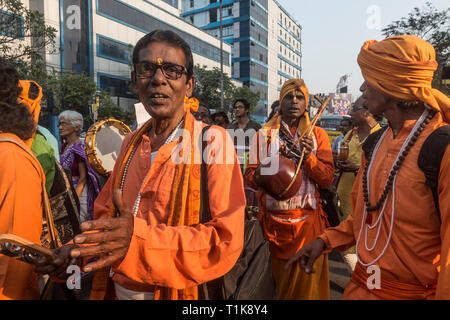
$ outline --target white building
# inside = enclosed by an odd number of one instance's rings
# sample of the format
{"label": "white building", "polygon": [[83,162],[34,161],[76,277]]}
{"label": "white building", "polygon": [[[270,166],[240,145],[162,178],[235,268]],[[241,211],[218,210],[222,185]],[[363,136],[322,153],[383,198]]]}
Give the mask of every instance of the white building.
{"label": "white building", "polygon": [[[220,41],[216,38],[187,22],[181,18],[177,0],[47,0],[22,0],[28,6],[43,13],[46,23],[54,27],[57,31],[57,43],[61,48],[61,52],[57,54],[51,54],[45,53],[48,69],[53,68],[57,70],[68,69],[89,74],[97,83],[100,88],[109,90],[122,107],[131,109],[136,100],[129,90],[131,66],[131,55],[133,47],[142,36],[156,29],[168,29],[176,32],[189,44],[193,53],[194,65],[198,64],[207,68],[220,67]],[[225,43],[223,47],[224,65],[224,72],[231,77],[231,46]]]}
{"label": "white building", "polygon": [[300,24],[275,0],[269,0],[269,34],[268,38],[269,44],[269,65],[268,76],[269,88],[268,99],[272,102],[279,99],[279,93],[284,82],[290,79],[297,78],[301,78],[302,72],[301,58],[302,54],[301,44],[302,28]]}

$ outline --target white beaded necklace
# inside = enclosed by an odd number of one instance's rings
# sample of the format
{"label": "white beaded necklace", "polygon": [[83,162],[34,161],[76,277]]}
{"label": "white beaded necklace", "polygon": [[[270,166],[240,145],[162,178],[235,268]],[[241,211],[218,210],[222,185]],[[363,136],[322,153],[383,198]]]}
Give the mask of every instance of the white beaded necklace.
{"label": "white beaded necklace", "polygon": [[[133,206],[132,211],[133,215],[136,216],[140,203],[142,190],[150,172],[150,166],[149,169],[145,177],[142,182],[136,199]],[[184,117],[180,122],[173,130],[169,136],[168,136],[163,145],[165,145],[173,141],[177,136],[184,123]],[[121,190],[123,190],[123,188],[129,166],[132,158],[137,148],[138,144],[136,144],[136,145],[132,151],[125,166],[124,171],[121,182],[120,189]]]}
{"label": "white beaded necklace", "polygon": [[[384,214],[387,203],[387,197],[384,202],[378,218],[373,225],[366,223],[367,213],[367,208],[364,204],[364,212],[362,218],[360,232],[356,244],[356,253],[357,261],[362,265],[367,267],[373,264],[383,256],[390,242],[393,230],[395,211],[395,191],[397,175],[399,170],[395,174],[392,185],[392,189],[391,212],[392,210],[390,228],[387,241],[382,251],[374,260],[369,263],[365,263],[360,259],[358,251],[359,244],[362,232],[365,226],[365,237],[364,241],[366,250],[370,252],[374,249],[378,241],[381,229]],[[427,117],[430,111],[429,109],[425,109],[421,116],[414,126],[401,148],[396,159],[393,163],[391,170],[392,171],[395,165],[413,136],[417,130]],[[368,194],[370,194],[370,172],[377,152],[388,130],[384,132],[378,141],[375,147],[367,169],[367,186]],[[369,229],[375,229],[373,228],[378,227],[377,233],[372,246],[369,249],[367,235]]]}

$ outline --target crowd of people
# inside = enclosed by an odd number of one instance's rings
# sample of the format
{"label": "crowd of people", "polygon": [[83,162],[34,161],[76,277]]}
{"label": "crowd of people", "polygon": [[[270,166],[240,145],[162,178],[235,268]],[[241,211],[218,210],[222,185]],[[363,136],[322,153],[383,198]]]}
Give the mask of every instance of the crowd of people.
{"label": "crowd of people", "polygon": [[[113,170],[106,180],[90,164],[80,135],[83,130],[83,115],[70,109],[58,115],[60,143],[44,128],[38,125],[43,90],[35,81],[21,80],[15,67],[6,61],[0,61],[0,228],[0,234],[12,234],[52,250],[55,259],[30,262],[13,259],[4,246],[0,255],[0,299],[51,299],[190,300],[205,299],[205,286],[236,270],[235,266],[248,245],[247,221],[257,221],[270,257],[259,263],[271,270],[270,286],[261,286],[255,282],[254,287],[269,290],[264,296],[279,300],[330,299],[329,253],[334,249],[342,253],[352,275],[342,299],[450,299],[450,125],[450,99],[430,85],[436,67],[434,47],[418,37],[404,35],[365,42],[358,56],[358,62],[365,80],[360,89],[363,95],[350,106],[350,118],[342,120],[339,128],[342,133],[331,145],[328,135],[308,114],[309,91],[304,79],[290,79],[282,85],[278,100],[273,103],[268,121],[262,125],[251,119],[249,102],[238,98],[231,107],[236,120],[230,122],[228,111],[219,109],[212,114],[206,104],[191,97],[195,83],[193,57],[189,45],[173,31],[156,30],[139,39],[133,50],[131,79],[137,95],[151,117],[147,122],[125,137]],[[339,198],[340,224],[331,226],[322,191],[332,187]],[[68,266],[78,265],[82,271],[82,287],[72,291],[66,287]],[[54,194],[57,187],[63,188],[71,201],[64,202],[63,211]],[[369,285],[372,267],[380,268],[374,286]],[[71,223],[62,225],[58,212],[65,212]],[[70,238],[64,231],[68,224],[73,229]],[[69,184],[57,186],[63,175]],[[387,119],[388,126],[380,126],[381,117]],[[247,281],[263,279],[256,274]]]}

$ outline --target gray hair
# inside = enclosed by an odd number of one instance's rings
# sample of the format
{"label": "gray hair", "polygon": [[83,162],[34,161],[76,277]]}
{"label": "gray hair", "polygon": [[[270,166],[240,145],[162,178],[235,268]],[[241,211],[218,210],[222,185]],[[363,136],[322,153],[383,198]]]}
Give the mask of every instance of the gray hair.
{"label": "gray hair", "polygon": [[64,119],[69,121],[74,128],[78,128],[78,134],[80,134],[83,129],[83,116],[79,113],[75,111],[71,110],[66,110],[59,114],[58,118],[59,120]]}

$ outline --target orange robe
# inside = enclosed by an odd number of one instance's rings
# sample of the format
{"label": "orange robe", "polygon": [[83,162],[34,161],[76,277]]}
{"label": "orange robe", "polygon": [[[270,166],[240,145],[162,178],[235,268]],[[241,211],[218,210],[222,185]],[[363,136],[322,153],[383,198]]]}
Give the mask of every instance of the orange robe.
{"label": "orange robe", "polygon": [[[270,248],[272,259],[273,274],[277,283],[277,298],[290,299],[302,299],[306,298],[317,299],[327,298],[322,293],[309,295],[320,286],[318,282],[328,279],[327,261],[326,256],[320,262],[319,268],[323,267],[322,279],[318,278],[309,283],[314,276],[307,276],[295,263],[289,273],[283,269],[284,263],[302,247],[316,238],[325,230],[327,222],[326,214],[321,207],[320,196],[317,187],[318,185],[325,188],[331,184],[334,176],[334,167],[331,147],[328,136],[323,128],[315,127],[313,133],[317,142],[317,151],[315,156],[312,152],[302,165],[304,172],[315,184],[316,209],[305,209],[301,208],[288,210],[273,211],[266,208],[266,195],[260,188],[258,192],[259,208],[259,216],[266,239],[270,242]],[[253,164],[248,164],[246,175],[247,183],[256,189],[258,188],[254,180],[254,173],[260,162],[252,159]],[[282,222],[272,216],[291,220],[298,218],[299,222]],[[308,293],[299,295],[298,291],[300,287],[312,289]],[[252,146],[252,150],[258,150],[262,146],[258,146],[254,143],[258,138],[256,134]],[[285,290],[290,293],[280,295],[280,291]],[[292,274],[289,279],[283,279],[287,274]],[[301,284],[291,287],[296,280]],[[329,285],[327,280],[326,285],[329,297]],[[308,281],[301,285],[302,279]]]}
{"label": "orange robe", "polygon": [[[9,142],[0,142],[0,234],[11,233],[40,245],[40,238],[42,230],[42,192],[42,179],[45,179],[38,161],[18,146]],[[39,292],[36,275],[33,270],[33,266],[24,262],[18,261],[0,254],[0,299],[39,299]],[[23,141],[14,134],[0,133],[0,138],[11,138],[25,145]]]}
{"label": "orange robe", "polygon": [[[245,198],[243,187],[243,179],[234,149],[233,141],[223,128],[214,126],[210,129],[217,129],[226,139],[215,139],[218,147],[215,154],[231,150],[231,158],[235,162],[230,164],[219,163],[207,164],[209,200],[212,222],[187,226],[168,226],[169,205],[176,165],[170,158],[177,141],[161,146],[152,164],[150,157],[152,151],[149,137],[144,134],[130,163],[123,189],[123,201],[131,210],[146,174],[150,171],[149,180],[144,189],[138,212],[134,220],[134,230],[128,253],[122,261],[111,268],[114,273],[112,280],[125,288],[136,291],[154,292],[154,285],[178,289],[185,289],[222,276],[232,268],[240,255],[243,245]],[[126,146],[132,135],[126,137],[112,174],[96,200],[94,207],[95,219],[107,217],[111,207],[114,182],[117,175],[117,167],[123,160]],[[185,121],[194,121],[193,117],[189,114]],[[200,176],[200,164],[194,169]],[[93,298],[102,297],[96,293]],[[192,141],[198,141],[196,136]]]}
{"label": "orange robe", "polygon": [[[428,299],[450,299],[450,147],[446,149],[440,169],[438,191],[442,223],[440,224],[430,188],[426,186],[424,173],[418,168],[417,161],[420,149],[428,135],[434,130],[443,125],[442,115],[438,113],[425,128],[408,154],[398,172],[395,190],[396,195],[394,222],[392,236],[384,254],[374,264],[381,269],[381,289],[370,289],[365,285],[357,284],[357,274],[352,275],[356,279],[350,280],[342,299],[393,299],[397,298]],[[321,236],[329,249],[344,250],[354,245],[360,234],[364,205],[362,186],[363,166],[357,176],[352,192],[352,214],[337,227],[327,229]],[[403,143],[415,124],[415,120],[405,121],[403,127],[397,136],[393,138],[391,129],[389,129],[376,155],[370,177],[370,203],[374,204],[380,197],[391,167]],[[371,253],[365,249],[364,239],[366,234],[363,228],[358,249],[359,258],[365,263],[371,262],[381,253],[387,242],[392,214],[391,206],[392,189],[387,198],[386,208],[377,245]],[[412,295],[411,289],[406,295],[396,295],[396,289],[404,286],[422,288],[427,294]],[[372,246],[377,232],[377,227],[367,232],[368,246]],[[379,211],[372,213],[372,224],[379,218]],[[393,281],[394,289],[389,288]],[[366,270],[362,268],[363,275]],[[361,266],[358,262],[357,269]]]}

